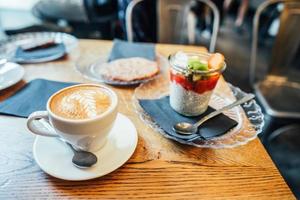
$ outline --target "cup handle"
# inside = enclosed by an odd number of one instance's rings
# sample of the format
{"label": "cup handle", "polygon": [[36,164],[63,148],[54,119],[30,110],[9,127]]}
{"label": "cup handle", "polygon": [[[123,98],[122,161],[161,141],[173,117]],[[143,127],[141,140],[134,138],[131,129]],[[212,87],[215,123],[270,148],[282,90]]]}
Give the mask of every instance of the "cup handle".
{"label": "cup handle", "polygon": [[[47,127],[43,123],[38,120],[43,119],[45,119],[46,123],[50,126],[51,126],[49,122],[48,112],[46,111],[37,111],[33,113],[28,117],[27,123],[27,127],[32,133],[43,136],[52,137],[60,137],[57,134],[52,132],[53,131],[46,130]],[[45,128],[45,130],[43,130],[35,125],[35,123],[39,123],[40,124]]]}

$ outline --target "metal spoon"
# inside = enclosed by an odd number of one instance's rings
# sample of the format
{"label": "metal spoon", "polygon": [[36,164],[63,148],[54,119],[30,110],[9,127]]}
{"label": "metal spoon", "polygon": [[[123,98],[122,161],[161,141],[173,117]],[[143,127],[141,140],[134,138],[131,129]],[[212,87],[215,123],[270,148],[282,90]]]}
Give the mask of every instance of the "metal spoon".
{"label": "metal spoon", "polygon": [[220,114],[225,111],[230,109],[234,107],[244,103],[254,98],[255,96],[252,94],[250,94],[238,100],[231,104],[226,106],[207,115],[198,121],[197,123],[193,124],[186,122],[180,122],[176,124],[173,126],[173,130],[177,132],[179,134],[186,135],[190,135],[195,133],[198,131],[198,127],[206,121]]}
{"label": "metal spoon", "polygon": [[97,163],[97,156],[94,154],[90,152],[75,149],[72,145],[67,142],[65,142],[72,150],[74,154],[73,159],[72,157],[72,162],[76,167],[81,168],[86,168],[90,167],[95,164]]}
{"label": "metal spoon", "polygon": [[[57,139],[63,142],[69,146],[73,152],[74,154],[72,160],[73,165],[79,168],[87,168],[97,163],[97,159],[98,160],[96,155],[90,152],[81,150],[78,150],[75,148],[69,143],[64,139],[60,137],[57,137]],[[42,119],[41,122],[47,129],[54,131],[52,127],[47,123],[45,119]]]}

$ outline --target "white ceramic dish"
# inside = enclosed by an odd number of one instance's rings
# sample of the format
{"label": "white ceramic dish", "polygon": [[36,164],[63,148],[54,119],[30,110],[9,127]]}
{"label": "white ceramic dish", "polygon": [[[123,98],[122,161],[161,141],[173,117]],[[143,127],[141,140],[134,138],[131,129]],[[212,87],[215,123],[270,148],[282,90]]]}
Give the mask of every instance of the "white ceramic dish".
{"label": "white ceramic dish", "polygon": [[21,65],[14,63],[8,62],[0,66],[0,90],[2,90],[7,88],[15,84],[20,81],[23,77],[25,72],[23,67]]}
{"label": "white ceramic dish", "polygon": [[70,34],[58,32],[29,32],[31,33],[26,33],[18,34],[11,36],[6,40],[0,42],[0,57],[9,60],[14,61],[14,60],[21,63],[38,63],[50,61],[54,60],[62,56],[63,54],[62,55],[58,54],[48,57],[38,59],[24,60],[15,60],[14,56],[15,56],[16,49],[20,46],[24,45],[29,44],[41,43],[41,41],[45,41],[52,40],[57,43],[62,43],[64,44],[66,49],[66,53],[70,53],[78,44],[78,39]]}
{"label": "white ceramic dish", "polygon": [[79,181],[92,179],[100,177],[112,172],[122,166],[132,155],[137,145],[138,137],[136,129],[132,122],[125,116],[119,113],[114,126],[109,134],[107,142],[104,147],[97,152],[95,152],[98,158],[98,163],[90,168],[84,169],[80,169],[74,166],[72,163],[73,152],[65,143],[55,138],[39,136],[36,137],[33,147],[33,154],[36,161],[43,171],[50,175],[60,179],[75,181]]}

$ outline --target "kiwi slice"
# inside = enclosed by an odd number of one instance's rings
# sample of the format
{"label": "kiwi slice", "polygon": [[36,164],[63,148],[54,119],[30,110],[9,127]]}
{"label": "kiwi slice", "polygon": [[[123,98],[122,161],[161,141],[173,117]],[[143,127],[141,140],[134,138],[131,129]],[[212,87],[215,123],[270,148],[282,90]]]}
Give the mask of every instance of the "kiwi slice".
{"label": "kiwi slice", "polygon": [[208,69],[208,64],[206,63],[200,62],[199,60],[195,59],[190,59],[188,62],[188,68],[192,70],[194,70],[207,71]]}

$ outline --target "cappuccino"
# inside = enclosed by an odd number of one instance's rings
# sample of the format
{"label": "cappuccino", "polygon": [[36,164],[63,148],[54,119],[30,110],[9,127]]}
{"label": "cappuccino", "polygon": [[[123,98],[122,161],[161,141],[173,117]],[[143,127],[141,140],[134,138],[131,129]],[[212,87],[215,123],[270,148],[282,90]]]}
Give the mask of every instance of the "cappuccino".
{"label": "cappuccino", "polygon": [[52,112],[57,115],[64,118],[77,120],[86,119],[90,119],[102,114],[109,108],[111,104],[111,100],[108,92],[103,88],[92,85],[80,85],[78,86],[72,87],[61,91],[53,96],[51,100],[49,105]]}

